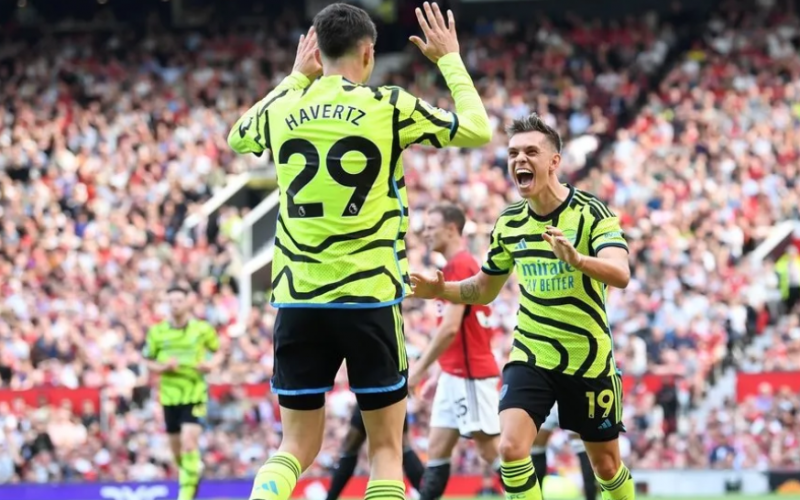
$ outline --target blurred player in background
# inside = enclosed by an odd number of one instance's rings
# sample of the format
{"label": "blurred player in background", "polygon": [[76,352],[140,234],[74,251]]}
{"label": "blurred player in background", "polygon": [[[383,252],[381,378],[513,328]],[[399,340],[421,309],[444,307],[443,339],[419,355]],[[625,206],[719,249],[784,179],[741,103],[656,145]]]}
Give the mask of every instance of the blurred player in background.
{"label": "blurred player in background", "polygon": [[[338,462],[335,467],[330,488],[327,495],[326,500],[337,500],[353,475],[357,465],[359,453],[366,441],[366,432],[360,409],[356,406],[351,417],[349,429],[342,443],[342,451]],[[413,487],[419,492],[423,474],[425,469],[420,459],[410,444],[408,437],[408,419],[406,419],[403,429],[403,468],[406,476]]]}
{"label": "blurred player in background", "polygon": [[606,499],[633,500],[635,495],[631,474],[621,461],[618,436],[623,431],[621,379],[616,368],[605,306],[607,286],[626,287],[630,278],[627,246],[617,217],[596,197],[559,182],[556,174],[561,161],[561,137],[534,113],[523,119],[515,120],[508,129],[509,141],[508,153],[509,171],[523,199],[502,212],[493,230],[487,259],[480,272],[466,280],[446,283],[440,271],[435,279],[413,274],[414,295],[425,298],[439,298],[462,304],[488,304],[496,298],[512,271],[516,269],[521,296],[512,352],[504,370],[500,401],[501,436],[500,440],[501,474],[507,498],[518,500],[542,500],[541,490],[530,455],[537,432],[557,401],[560,409],[560,426],[580,434]]}
{"label": "blurred player in background", "polygon": [[170,310],[170,318],[151,327],[147,334],[143,354],[149,371],[160,374],[159,394],[171,449],[179,470],[179,500],[191,500],[195,498],[203,467],[198,444],[206,414],[208,391],[205,375],[221,363],[219,352],[219,339],[213,327],[205,321],[191,318],[187,289],[175,286],[167,291]]}
{"label": "blurred player in background", "polygon": [[[558,405],[556,404],[539,429],[531,451],[531,457],[538,481],[542,485],[548,469],[547,462],[547,446],[552,433],[559,425],[559,416]],[[586,451],[586,447],[577,434],[569,432],[569,442],[573,451],[578,457],[581,469],[586,500],[596,500],[597,492],[596,481],[590,460]]]}
{"label": "blurred player in background", "polygon": [[[441,370],[432,407],[431,414],[427,467],[420,493],[421,500],[435,500],[443,495],[449,479],[451,467],[450,460],[455,446],[461,436],[474,440],[480,457],[489,465],[495,465],[498,455],[499,418],[497,414],[499,381],[500,373],[491,347],[492,331],[488,325],[489,307],[484,305],[466,305],[437,301],[440,313],[438,328],[426,350],[411,370],[409,385],[413,387],[419,384],[432,364],[438,360]],[[464,246],[462,235],[466,221],[465,212],[453,205],[439,205],[428,212],[423,236],[431,251],[440,253],[448,260],[443,272],[445,280],[457,281],[471,277],[481,270],[479,264]]]}
{"label": "blurred player in background", "polygon": [[331,389],[342,361],[346,360],[351,390],[356,394],[368,438],[371,470],[366,499],[405,499],[402,463],[402,430],[406,414],[407,364],[401,306],[409,281],[404,237],[408,226],[408,204],[401,158],[402,150],[411,145],[478,147],[490,142],[492,132],[484,106],[461,59],[453,15],[449,11],[447,22],[436,3],[416,12],[426,41],[414,36],[411,41],[439,67],[452,92],[457,114],[433,107],[397,87],[366,87],[374,66],[375,26],[365,10],[336,2],[318,13],[308,34],[300,40],[294,71],[277,88],[243,115],[231,130],[227,141],[235,152],[261,154],[269,148],[275,160],[281,198],[272,271],[272,305],[278,308],[274,334],[275,362],[272,386],[280,401],[283,436],[279,451],[264,464],[255,478],[251,500],[288,499],[301,472],[312,464],[323,443],[325,393]]}

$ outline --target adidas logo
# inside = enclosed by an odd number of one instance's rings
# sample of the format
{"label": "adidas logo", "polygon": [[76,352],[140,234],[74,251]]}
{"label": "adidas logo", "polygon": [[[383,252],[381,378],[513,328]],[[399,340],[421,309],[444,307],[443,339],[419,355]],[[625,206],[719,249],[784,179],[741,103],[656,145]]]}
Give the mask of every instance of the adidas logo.
{"label": "adidas logo", "polygon": [[609,419],[606,419],[603,423],[598,426],[598,429],[605,430],[603,429],[608,429],[612,427],[612,424]]}
{"label": "adidas logo", "polygon": [[521,239],[515,247],[516,250],[523,250],[527,248],[526,241],[523,239],[522,241]]}
{"label": "adidas logo", "polygon": [[276,483],[273,479],[269,481],[265,482],[260,485],[260,489],[264,491],[269,492],[275,495],[278,495],[278,488]]}

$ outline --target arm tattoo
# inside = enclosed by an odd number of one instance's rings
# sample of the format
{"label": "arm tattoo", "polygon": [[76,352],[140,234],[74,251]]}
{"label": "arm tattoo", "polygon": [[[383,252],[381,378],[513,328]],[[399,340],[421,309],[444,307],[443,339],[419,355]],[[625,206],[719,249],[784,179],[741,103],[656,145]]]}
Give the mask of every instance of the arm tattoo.
{"label": "arm tattoo", "polygon": [[470,280],[466,280],[460,284],[460,299],[465,303],[469,304],[474,303],[479,299],[480,295],[480,291],[477,283],[472,279],[468,279]]}

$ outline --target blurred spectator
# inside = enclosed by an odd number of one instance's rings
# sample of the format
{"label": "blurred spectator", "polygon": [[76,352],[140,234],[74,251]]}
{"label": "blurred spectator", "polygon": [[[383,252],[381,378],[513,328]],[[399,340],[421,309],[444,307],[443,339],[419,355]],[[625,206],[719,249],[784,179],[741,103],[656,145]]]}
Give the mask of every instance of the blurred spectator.
{"label": "blurred spectator", "polygon": [[[257,28],[219,34],[114,31],[114,35],[53,35],[4,42],[0,54],[0,258],[0,384],[3,388],[66,387],[104,388],[99,407],[88,401],[76,408],[0,403],[0,481],[149,480],[175,476],[161,417],[139,357],[146,329],[165,315],[162,293],[171,282],[183,282],[194,291],[193,313],[218,327],[227,359],[210,381],[235,387],[208,407],[211,427],[201,444],[210,478],[252,475],[279,443],[280,419],[274,397],[252,401],[239,385],[266,382],[272,373],[273,308],[255,307],[244,328],[233,328],[238,310],[239,239],[246,211],[224,206],[213,221],[202,221],[200,206],[233,175],[264,166],[262,159],[232,155],[224,141],[231,123],[290,70],[299,24],[285,15]],[[474,253],[483,255],[494,219],[516,195],[506,176],[506,137],[500,130],[508,121],[535,110],[565,135],[563,177],[607,200],[621,219],[629,240],[633,280],[627,290],[610,290],[608,312],[620,367],[633,376],[658,375],[666,381],[656,395],[637,385],[624,402],[630,431],[620,439],[626,462],[636,468],[758,467],[798,465],[798,395],[766,389],[760,398],[714,412],[704,422],[686,415],[687,400],[698,405],[721,367],[736,363],[749,370],[800,369],[800,324],[797,316],[773,318],[767,304],[778,286],[797,302],[794,256],[772,265],[743,259],[779,220],[798,219],[800,203],[797,162],[800,157],[800,57],[797,50],[798,18],[787,1],[751,8],[743,2],[726,2],[656,89],[648,86],[678,42],[677,28],[651,14],[607,23],[584,19],[482,22],[461,37],[463,57],[479,87],[497,133],[491,146],[472,151],[411,149],[403,154],[412,213],[407,241],[410,267],[421,272],[442,265],[439,256],[429,254],[418,235],[427,206],[445,200],[467,207],[466,243]],[[326,442],[309,474],[324,474],[335,459],[354,400],[342,373],[328,401]],[[451,106],[435,66],[418,58],[385,79],[444,107]],[[512,277],[493,305],[494,351],[499,361],[507,359],[516,308],[516,282]],[[434,304],[411,300],[405,309],[409,355],[421,352],[435,326]],[[415,445],[425,450],[429,405],[424,393],[408,403]],[[453,462],[459,472],[482,473],[475,450],[462,442]],[[572,462],[563,434],[552,441],[555,468]],[[612,140],[597,170],[581,170],[605,140]],[[761,334],[773,342],[765,349],[754,341]],[[184,227],[187,217],[202,222]]]}

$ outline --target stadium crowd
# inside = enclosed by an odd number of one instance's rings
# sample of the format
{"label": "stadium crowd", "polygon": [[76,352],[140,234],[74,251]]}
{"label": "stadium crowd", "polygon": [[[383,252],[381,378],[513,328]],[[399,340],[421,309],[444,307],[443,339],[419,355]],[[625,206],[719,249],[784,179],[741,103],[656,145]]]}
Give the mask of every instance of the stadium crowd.
{"label": "stadium crowd", "polygon": [[[301,33],[287,20],[277,18],[272,26],[215,36],[118,33],[109,38],[91,35],[45,37],[35,43],[4,41],[0,58],[0,252],[0,387],[14,389],[37,387],[103,387],[101,405],[28,407],[20,400],[0,404],[0,482],[119,479],[149,480],[172,474],[161,413],[150,393],[139,350],[148,327],[166,315],[162,295],[169,283],[183,282],[196,291],[194,313],[218,326],[226,356],[224,367],[210,377],[213,383],[263,383],[271,373],[273,308],[257,308],[242,329],[233,327],[238,309],[236,278],[241,264],[237,246],[242,211],[222,209],[217,232],[181,232],[182,223],[233,174],[259,165],[258,159],[233,156],[224,141],[229,127],[242,111],[284,76],[293,61],[292,43]],[[565,176],[604,198],[621,217],[630,243],[634,279],[626,291],[611,292],[608,309],[621,367],[631,375],[657,374],[678,382],[655,395],[640,386],[627,395],[625,412],[629,429],[623,447],[630,467],[781,465],[788,460],[767,438],[799,430],[790,409],[798,406],[797,396],[782,394],[769,401],[714,413],[710,422],[693,422],[679,409],[701,400],[710,376],[774,321],[766,305],[779,288],[769,263],[756,266],[743,257],[776,221],[798,217],[800,186],[797,182],[800,61],[797,49],[798,17],[784,6],[761,1],[764,10],[746,11],[736,2],[708,23],[705,33],[654,88],[649,85],[679,41],[675,27],[653,15],[616,24],[574,20],[562,25],[541,18],[534,27],[510,21],[478,24],[462,41],[462,51],[498,131],[507,120],[536,110],[565,134]],[[427,252],[418,235],[427,206],[446,200],[468,207],[467,245],[477,255],[483,255],[494,219],[515,194],[505,174],[504,134],[497,132],[492,146],[473,151],[411,149],[404,156],[412,216],[408,242],[410,267],[421,270],[443,264]],[[239,388],[209,406],[210,430],[202,441],[208,477],[251,475],[279,442],[280,422],[274,400],[250,398]],[[328,396],[329,435],[313,473],[322,474],[335,461],[354,398],[341,389]],[[415,60],[406,71],[388,74],[385,79],[446,108],[447,95],[430,64]],[[421,351],[436,323],[432,304],[410,302],[405,313],[410,358]],[[497,359],[506,358],[517,307],[513,279],[494,304]],[[430,383],[409,402],[415,446],[424,452]],[[778,333],[794,361],[781,367],[797,367],[796,321],[781,318]],[[459,448],[458,471],[480,471],[476,454],[469,445]],[[586,160],[607,139],[614,140],[596,169],[581,177]],[[630,126],[613,133],[635,111],[640,97],[647,101]],[[557,437],[552,446],[558,452],[565,443]]]}

